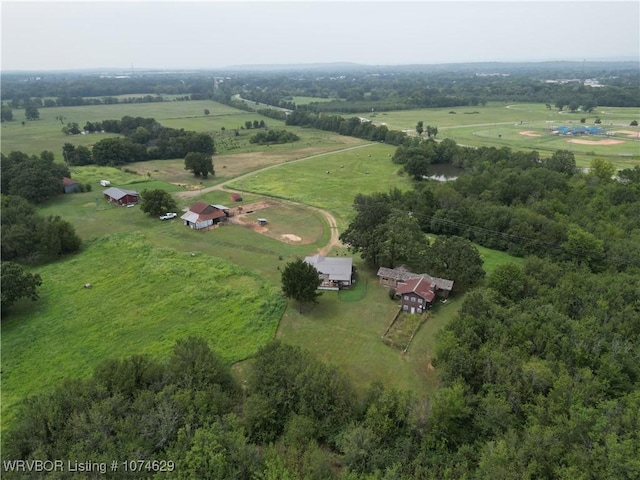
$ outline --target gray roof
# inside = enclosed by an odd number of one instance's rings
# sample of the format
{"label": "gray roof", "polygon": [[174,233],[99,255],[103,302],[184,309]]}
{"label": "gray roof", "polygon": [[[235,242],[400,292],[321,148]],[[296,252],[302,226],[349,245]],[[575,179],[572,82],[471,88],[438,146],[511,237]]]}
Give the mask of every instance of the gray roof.
{"label": "gray roof", "polygon": [[111,187],[103,191],[104,194],[108,196],[117,200],[122,198],[128,195],[132,195],[137,196],[139,195],[137,191],[131,190],[122,189],[115,187]]}
{"label": "gray roof", "polygon": [[198,214],[194,212],[188,211],[180,217],[182,219],[188,221],[192,223],[197,223],[199,216]]}
{"label": "gray roof", "polygon": [[213,204],[210,206],[212,206],[220,210],[230,210],[230,208],[226,206],[218,204]]}
{"label": "gray roof", "polygon": [[313,266],[322,274],[326,276],[329,280],[342,281],[350,281],[352,277],[352,258],[346,257],[325,257],[318,253],[317,255],[305,257],[305,262]]}
{"label": "gray roof", "polygon": [[385,267],[380,267],[377,273],[378,277],[392,278],[399,282],[405,282],[405,281],[422,277],[434,283],[436,289],[451,291],[454,283],[452,280],[444,279],[436,277],[433,277],[427,274],[416,274],[409,271],[404,267],[392,269]]}

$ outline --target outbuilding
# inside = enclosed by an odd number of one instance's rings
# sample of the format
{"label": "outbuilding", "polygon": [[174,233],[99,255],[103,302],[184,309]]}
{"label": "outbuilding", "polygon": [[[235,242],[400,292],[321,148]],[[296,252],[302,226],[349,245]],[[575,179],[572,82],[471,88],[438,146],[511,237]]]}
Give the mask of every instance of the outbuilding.
{"label": "outbuilding", "polygon": [[139,202],[139,195],[138,191],[122,189],[115,187],[111,187],[103,191],[104,197],[109,201],[116,204],[121,205],[131,205],[135,204]]}
{"label": "outbuilding", "polygon": [[80,183],[72,179],[67,177],[63,177],[62,180],[63,189],[63,193],[73,193],[81,191],[81,187]]}
{"label": "outbuilding", "polygon": [[221,222],[225,221],[228,215],[228,208],[226,212],[216,206],[208,204],[204,202],[197,202],[189,208],[187,212],[181,216],[184,225],[197,230],[205,229]]}

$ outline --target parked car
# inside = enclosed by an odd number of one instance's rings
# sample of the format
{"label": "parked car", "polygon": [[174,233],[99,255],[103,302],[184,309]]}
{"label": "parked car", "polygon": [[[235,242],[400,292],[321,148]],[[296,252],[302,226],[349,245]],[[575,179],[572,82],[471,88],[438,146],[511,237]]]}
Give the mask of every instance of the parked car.
{"label": "parked car", "polygon": [[175,218],[177,215],[177,213],[171,212],[166,213],[166,214],[159,217],[162,220],[166,220]]}

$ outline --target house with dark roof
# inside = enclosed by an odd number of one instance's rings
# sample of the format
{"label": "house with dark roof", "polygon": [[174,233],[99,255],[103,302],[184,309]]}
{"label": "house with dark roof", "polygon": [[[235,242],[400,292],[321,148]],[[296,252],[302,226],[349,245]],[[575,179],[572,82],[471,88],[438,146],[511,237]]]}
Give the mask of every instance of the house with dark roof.
{"label": "house with dark roof", "polygon": [[189,208],[187,212],[180,217],[183,221],[184,225],[194,229],[200,230],[208,228],[221,222],[225,221],[229,214],[229,209],[221,205],[211,205],[204,202],[197,202]]}
{"label": "house with dark roof", "polygon": [[308,256],[304,258],[305,263],[313,266],[319,271],[322,282],[319,289],[324,290],[338,290],[342,288],[347,288],[352,285],[353,267],[352,258],[344,257],[326,257],[320,254],[312,256]]}
{"label": "house with dark roof", "polygon": [[72,179],[67,177],[63,177],[62,180],[63,193],[73,193],[81,191],[81,187],[80,183]]}
{"label": "house with dark roof", "polygon": [[112,203],[120,205],[129,205],[138,203],[140,199],[138,192],[133,190],[128,190],[115,187],[111,187],[103,191],[103,194],[106,199]]}
{"label": "house with dark roof", "polygon": [[435,283],[430,282],[427,278],[419,277],[407,281],[398,285],[397,292],[400,295],[402,311],[413,314],[416,313],[420,314],[427,310],[433,302],[435,295]]}
{"label": "house with dark roof", "polygon": [[384,267],[380,267],[377,274],[380,280],[380,284],[390,288],[395,288],[398,295],[400,295],[402,310],[414,313],[421,313],[432,305],[435,298],[447,299],[453,287],[454,281],[431,276],[427,274],[420,274],[412,273],[406,266],[403,266],[392,269]]}

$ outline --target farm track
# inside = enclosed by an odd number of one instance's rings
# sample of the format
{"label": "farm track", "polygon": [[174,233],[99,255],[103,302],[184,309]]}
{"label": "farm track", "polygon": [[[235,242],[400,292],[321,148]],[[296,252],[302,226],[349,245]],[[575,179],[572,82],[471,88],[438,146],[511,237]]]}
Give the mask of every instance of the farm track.
{"label": "farm track", "polygon": [[[317,154],[283,163],[272,165],[246,173],[222,183],[209,187],[203,189],[186,191],[177,193],[177,196],[181,198],[188,198],[195,197],[201,194],[219,190],[231,193],[241,193],[241,191],[226,187],[227,183],[238,181],[268,170],[293,163],[301,162],[328,155],[376,145],[375,142],[334,151]],[[322,215],[326,220],[330,228],[330,238],[328,243],[323,247],[319,249],[319,253],[325,255],[334,247],[338,247],[342,245],[339,239],[339,234],[336,219],[329,211],[313,206],[269,196],[265,194],[260,195],[274,200],[281,203],[298,206],[302,206],[315,211]]]}

